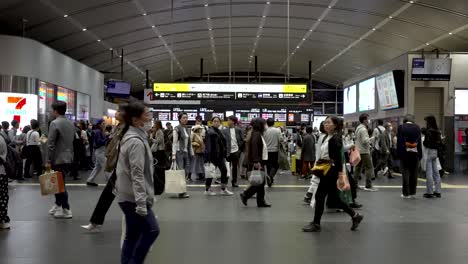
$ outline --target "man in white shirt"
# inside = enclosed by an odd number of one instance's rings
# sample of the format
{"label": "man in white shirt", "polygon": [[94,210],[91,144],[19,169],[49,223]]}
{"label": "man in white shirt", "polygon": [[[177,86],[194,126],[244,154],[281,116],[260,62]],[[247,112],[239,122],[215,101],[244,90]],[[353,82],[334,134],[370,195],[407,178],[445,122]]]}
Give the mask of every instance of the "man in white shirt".
{"label": "man in white shirt", "polygon": [[237,183],[239,164],[240,154],[242,153],[244,145],[244,140],[240,128],[236,127],[237,123],[237,118],[234,116],[228,116],[228,128],[222,130],[226,140],[227,156],[227,161],[230,162],[231,167],[232,183],[232,187],[239,187]]}
{"label": "man in white shirt", "polygon": [[270,118],[267,121],[267,128],[264,133],[264,137],[268,150],[267,173],[269,177],[267,177],[267,183],[270,188],[274,182],[274,178],[277,172],[279,167],[278,158],[278,154],[280,145],[283,141],[281,131],[279,128],[274,127],[274,119]]}
{"label": "man in white shirt", "polygon": [[24,170],[24,178],[31,178],[30,169],[31,165],[33,165],[34,173],[39,177],[42,173],[42,156],[41,151],[39,146],[40,144],[40,136],[38,131],[39,129],[39,122],[34,119],[30,121],[31,129],[26,135],[26,143],[27,153],[27,157]]}
{"label": "man in white shirt", "polygon": [[[178,169],[184,169],[186,174],[186,178],[188,181],[192,181],[191,176],[190,169],[190,155],[192,151],[191,144],[190,129],[187,128],[188,116],[186,112],[182,112],[178,114],[179,125],[174,128],[173,133],[172,159],[172,160],[176,162]],[[179,198],[189,198],[189,195],[186,193],[179,194]]]}
{"label": "man in white shirt", "polygon": [[386,130],[384,126],[383,125],[383,120],[379,119],[378,121],[378,125],[373,131],[372,137],[374,138],[373,151],[372,155],[374,168],[374,175],[376,178],[379,174],[379,171],[383,170],[385,168],[386,162],[385,165],[382,161],[383,158],[381,154],[380,137],[383,136],[383,135]]}

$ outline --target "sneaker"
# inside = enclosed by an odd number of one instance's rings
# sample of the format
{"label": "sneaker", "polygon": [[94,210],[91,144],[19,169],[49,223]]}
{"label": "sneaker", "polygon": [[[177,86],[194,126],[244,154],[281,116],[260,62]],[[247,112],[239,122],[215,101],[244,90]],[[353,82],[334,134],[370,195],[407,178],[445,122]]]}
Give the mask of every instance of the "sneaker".
{"label": "sneaker", "polygon": [[49,214],[52,215],[54,215],[59,208],[55,203],[52,208],[49,210]]}
{"label": "sneaker", "polygon": [[385,167],[383,171],[383,175],[387,174],[387,173],[389,170],[388,166],[386,167]]}
{"label": "sneaker", "polygon": [[62,207],[58,207],[55,211],[54,216],[54,218],[64,218],[64,211]]}
{"label": "sneaker", "polygon": [[309,205],[311,202],[311,198],[306,197],[305,196],[303,200],[305,204]]}
{"label": "sneaker", "polygon": [[190,197],[188,193],[182,193],[178,195],[178,198],[183,199],[189,198]]}
{"label": "sneaker", "polygon": [[82,225],[81,227],[89,231],[99,230],[101,226],[100,225],[96,225],[91,223],[87,225]]}
{"label": "sneaker", "polygon": [[71,219],[72,217],[72,211],[69,209],[63,209],[63,218],[66,219]]}
{"label": "sneaker", "polygon": [[247,202],[248,200],[243,193],[240,193],[240,197],[242,202],[245,206],[247,206]]}
{"label": "sneaker", "polygon": [[89,186],[96,187],[99,185],[97,183],[91,182],[87,182],[86,185]]}
{"label": "sneaker", "polygon": [[359,225],[363,219],[363,216],[359,214],[355,214],[357,215],[352,218],[352,225],[351,229],[352,231],[356,231]]}
{"label": "sneaker", "polygon": [[216,192],[211,191],[213,190],[207,190],[209,191],[204,191],[204,195],[209,196],[216,196],[217,195]]}
{"label": "sneaker", "polygon": [[363,205],[355,202],[354,202],[349,205],[349,206],[354,209],[358,209],[362,208]]}
{"label": "sneaker", "polygon": [[426,193],[422,196],[425,198],[431,199],[434,198],[434,195],[429,193]]}
{"label": "sneaker", "polygon": [[407,196],[403,194],[401,194],[401,198],[406,199],[411,199],[411,196],[409,195]]}
{"label": "sneaker", "polygon": [[232,192],[227,189],[223,190],[221,190],[220,195],[225,196],[232,196],[233,194],[233,192]]}
{"label": "sneaker", "polygon": [[434,194],[434,197],[438,198],[441,198],[441,193],[434,192],[433,196]]}
{"label": "sneaker", "polygon": [[379,190],[377,188],[371,187],[365,187],[364,190],[370,192],[376,192]]}
{"label": "sneaker", "polygon": [[1,223],[0,225],[0,229],[6,229],[4,230],[9,229],[12,227],[10,227],[10,223]]}
{"label": "sneaker", "polygon": [[321,229],[320,225],[315,224],[311,222],[312,223],[310,223],[306,226],[302,228],[302,231],[305,232],[320,232],[321,230]]}
{"label": "sneaker", "polygon": [[71,210],[68,209],[58,208],[55,213],[54,216],[54,218],[61,219],[70,219],[72,218],[72,214]]}

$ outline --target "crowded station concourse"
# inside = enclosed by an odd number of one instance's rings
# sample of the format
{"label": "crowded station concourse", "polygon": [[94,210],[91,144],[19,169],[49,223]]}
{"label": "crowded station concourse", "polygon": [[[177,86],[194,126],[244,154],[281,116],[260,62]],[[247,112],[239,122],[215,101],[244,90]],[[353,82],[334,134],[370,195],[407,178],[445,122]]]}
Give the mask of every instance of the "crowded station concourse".
{"label": "crowded station concourse", "polygon": [[468,175],[468,5],[465,0],[352,0],[264,0],[250,1],[230,0],[38,1],[8,0],[0,2],[0,264],[104,263],[140,264],[145,263],[290,263],[466,263]]}

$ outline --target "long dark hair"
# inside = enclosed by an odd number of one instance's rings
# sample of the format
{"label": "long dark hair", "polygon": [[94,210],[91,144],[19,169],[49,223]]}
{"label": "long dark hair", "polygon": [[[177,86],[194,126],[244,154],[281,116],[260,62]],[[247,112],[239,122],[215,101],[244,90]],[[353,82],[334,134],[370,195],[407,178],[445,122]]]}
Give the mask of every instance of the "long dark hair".
{"label": "long dark hair", "polygon": [[328,115],[326,119],[330,119],[333,123],[335,126],[334,134],[341,134],[342,132],[343,123],[342,119],[338,118],[337,116],[331,115],[329,117]]}
{"label": "long dark hair", "polygon": [[264,120],[260,118],[256,118],[251,121],[251,125],[254,132],[255,131],[260,132],[262,134],[264,133],[265,127],[265,120]]}
{"label": "long dark hair", "polygon": [[425,117],[426,125],[427,129],[433,129],[437,130],[439,129],[437,125],[437,122],[434,116],[432,115],[430,115]]}

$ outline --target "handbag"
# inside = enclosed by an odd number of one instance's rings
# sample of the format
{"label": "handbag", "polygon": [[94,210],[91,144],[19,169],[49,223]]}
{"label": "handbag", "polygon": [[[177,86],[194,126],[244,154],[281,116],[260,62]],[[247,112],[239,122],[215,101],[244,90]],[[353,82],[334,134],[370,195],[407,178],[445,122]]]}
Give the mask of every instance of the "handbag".
{"label": "handbag", "polygon": [[359,150],[355,148],[354,150],[350,150],[349,155],[349,160],[351,165],[354,166],[358,165],[359,164],[361,160],[361,156]]}
{"label": "handbag", "polygon": [[65,187],[62,173],[61,172],[53,171],[49,171],[39,176],[39,181],[41,189],[41,193],[43,196],[47,195],[51,195],[65,192]]}
{"label": "handbag", "polygon": [[166,177],[165,188],[164,192],[166,193],[173,194],[179,194],[187,192],[187,188],[185,176],[185,170],[178,170],[177,166],[175,162],[173,162],[171,167],[170,170],[166,171]]}
{"label": "handbag", "polygon": [[252,170],[249,177],[249,183],[253,186],[259,186],[263,184],[265,179],[265,172],[260,170]]}
{"label": "handbag", "polygon": [[216,177],[216,167],[211,163],[206,163],[204,164],[205,174],[205,178],[210,179],[211,177],[211,179]]}
{"label": "handbag", "polygon": [[320,178],[314,175],[313,175],[311,179],[311,185],[308,191],[309,192],[313,193],[312,194],[310,205],[313,208],[315,208],[315,204],[316,202],[315,198],[319,183],[320,183]]}
{"label": "handbag", "polygon": [[331,167],[332,164],[330,160],[325,160],[321,159],[315,162],[314,166],[311,171],[313,175],[317,176],[318,177],[322,177],[326,175],[329,171]]}

